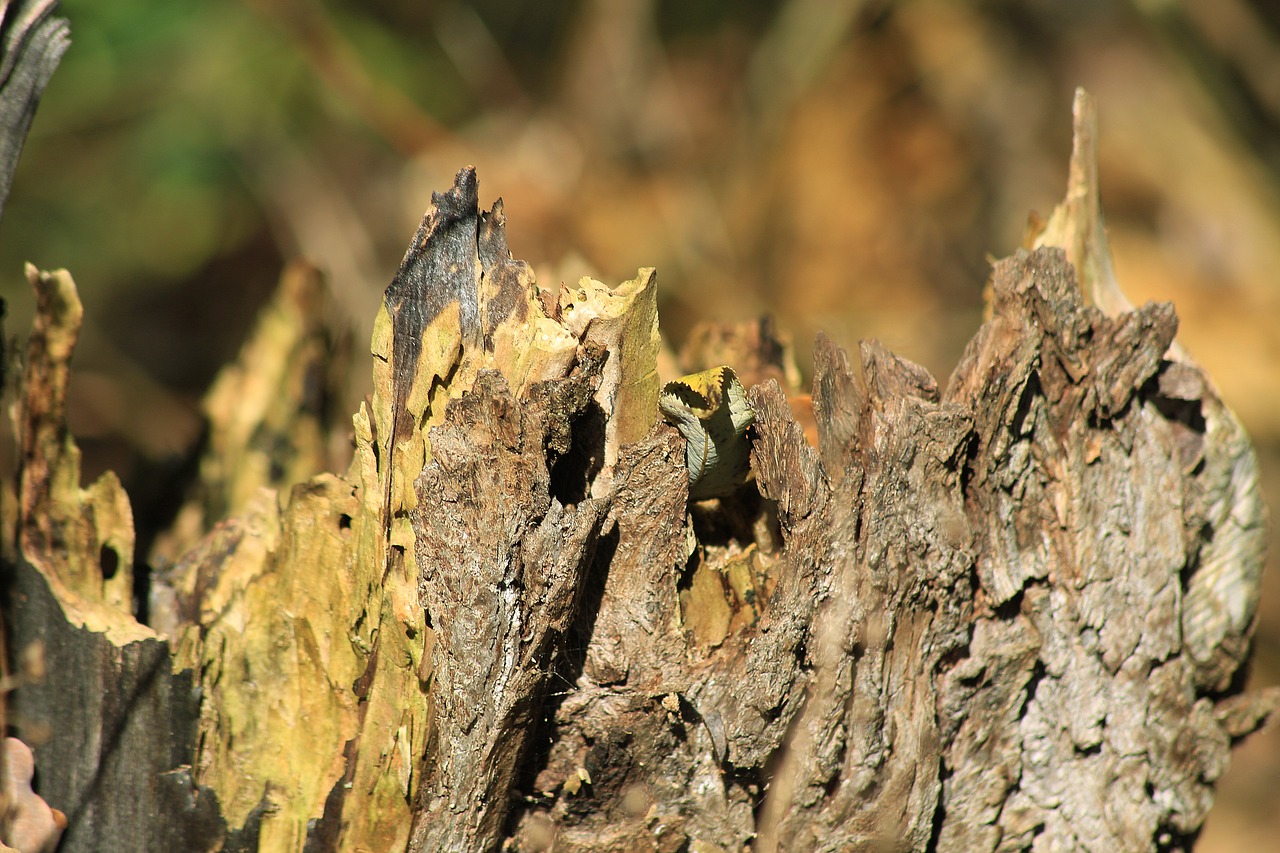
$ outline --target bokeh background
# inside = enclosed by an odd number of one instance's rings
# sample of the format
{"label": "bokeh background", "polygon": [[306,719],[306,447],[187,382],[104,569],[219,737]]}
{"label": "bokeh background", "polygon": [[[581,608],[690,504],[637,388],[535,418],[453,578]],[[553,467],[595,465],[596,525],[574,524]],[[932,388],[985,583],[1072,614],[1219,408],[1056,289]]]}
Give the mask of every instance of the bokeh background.
{"label": "bokeh background", "polygon": [[[1020,243],[1029,211],[1047,214],[1065,189],[1073,87],[1083,84],[1099,102],[1102,191],[1119,281],[1133,301],[1174,300],[1184,347],[1208,369],[1257,442],[1271,507],[1280,504],[1280,13],[1275,4],[1237,0],[1107,0],[950,3],[939,0],[581,0],[577,2],[352,0],[65,1],[74,42],[44,95],[0,228],[0,292],[8,306],[7,334],[24,333],[32,311],[21,262],[73,271],[87,310],[70,411],[89,477],[110,466],[141,500],[190,450],[200,431],[198,400],[219,367],[234,355],[287,260],[304,256],[327,272],[344,323],[357,341],[353,395],[369,380],[361,355],[378,302],[434,190],[448,189],[459,166],[478,166],[483,204],[504,197],[512,252],[534,264],[544,284],[589,273],[614,284],[651,265],[659,269],[663,333],[676,344],[698,319],[742,320],[771,311],[792,335],[803,367],[818,328],[846,347],[873,336],[945,379],[978,324],[989,256],[1009,255]],[[1274,849],[1280,834],[1280,730],[1251,737],[1236,753],[1199,850]],[[1264,586],[1253,685],[1280,684],[1280,586],[1275,545]]]}

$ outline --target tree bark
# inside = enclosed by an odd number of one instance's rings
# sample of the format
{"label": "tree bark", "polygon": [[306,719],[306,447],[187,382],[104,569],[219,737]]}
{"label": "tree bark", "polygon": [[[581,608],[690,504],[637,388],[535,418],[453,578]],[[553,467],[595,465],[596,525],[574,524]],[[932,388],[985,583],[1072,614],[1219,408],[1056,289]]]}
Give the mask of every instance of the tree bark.
{"label": "tree bark", "polygon": [[[874,341],[861,344],[859,368],[826,337],[816,341],[811,407],[800,400],[790,353],[767,322],[707,331],[684,357],[688,371],[729,359],[751,388],[753,481],[730,497],[690,503],[683,437],[657,417],[659,343],[653,270],[613,290],[590,280],[547,291],[508,253],[501,205],[481,212],[473,170],[435,198],[387,294],[373,334],[374,395],[353,418],[355,456],[345,476],[323,473],[320,409],[334,348],[323,332],[323,291],[314,275],[297,271],[211,399],[210,446],[198,488],[156,547],[149,627],[137,623],[115,585],[133,561],[128,502],[111,476],[84,491],[61,409],[70,348],[30,347],[18,423],[24,453],[4,553],[18,575],[7,623],[20,644],[43,634],[50,681],[14,695],[20,718],[50,725],[36,762],[53,768],[41,793],[73,818],[62,849],[465,850],[1185,850],[1203,823],[1233,742],[1262,724],[1278,694],[1242,692],[1262,560],[1264,517],[1251,447],[1206,377],[1175,345],[1176,318],[1170,305],[1119,306],[1097,206],[1090,104],[1080,97],[1071,192],[1033,249],[995,263],[988,319],[946,385]],[[66,345],[78,324],[69,276],[32,274],[45,324]]]}

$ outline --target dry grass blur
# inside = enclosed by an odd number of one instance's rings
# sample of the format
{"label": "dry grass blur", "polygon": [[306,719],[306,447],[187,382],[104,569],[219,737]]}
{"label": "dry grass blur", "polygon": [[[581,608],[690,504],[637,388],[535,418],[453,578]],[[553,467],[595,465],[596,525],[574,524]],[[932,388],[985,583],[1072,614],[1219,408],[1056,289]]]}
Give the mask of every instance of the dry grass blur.
{"label": "dry grass blur", "polygon": [[[8,333],[24,329],[31,312],[20,263],[70,267],[83,291],[88,316],[72,412],[90,473],[113,466],[144,503],[156,479],[198,435],[195,401],[242,338],[286,259],[302,254],[325,269],[357,339],[366,339],[376,304],[433,190],[446,189],[461,165],[478,166],[483,201],[504,197],[512,249],[551,280],[590,272],[615,283],[647,264],[659,268],[664,332],[677,342],[699,318],[741,320],[769,310],[793,334],[802,366],[819,327],[847,348],[872,336],[945,378],[979,322],[987,259],[1018,247],[1028,210],[1049,211],[1065,188],[1073,87],[1086,86],[1099,102],[1102,190],[1120,283],[1133,301],[1174,300],[1182,322],[1179,340],[1208,370],[1258,442],[1271,507],[1280,504],[1280,20],[1273,6],[1239,0],[960,4],[934,0],[583,1],[578,3],[264,0],[194,5],[64,2],[74,43],[44,98],[0,230],[0,291],[9,306]],[[1253,737],[1238,752],[1199,850],[1266,849],[1280,827],[1280,731]],[[1273,547],[1262,608],[1255,682],[1280,683],[1280,584]]]}

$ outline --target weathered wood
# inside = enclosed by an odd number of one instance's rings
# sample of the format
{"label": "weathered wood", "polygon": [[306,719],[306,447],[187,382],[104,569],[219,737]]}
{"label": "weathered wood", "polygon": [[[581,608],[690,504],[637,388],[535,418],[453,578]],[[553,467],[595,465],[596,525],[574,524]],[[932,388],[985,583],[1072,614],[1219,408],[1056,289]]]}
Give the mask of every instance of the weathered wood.
{"label": "weathered wood", "polygon": [[[120,691],[144,662],[157,673],[151,717],[86,704],[99,723],[68,715],[46,691],[19,690],[24,714],[50,721],[52,740],[36,758],[58,761],[83,728],[167,717],[177,723],[146,760],[113,763],[88,750],[84,773],[111,773],[115,789],[83,792],[54,774],[46,798],[78,796],[84,838],[144,850],[160,830],[102,800],[178,778],[196,803],[165,837],[193,849],[595,850],[1181,849],[1201,827],[1232,742],[1262,724],[1279,697],[1240,692],[1257,594],[1264,522],[1251,448],[1203,374],[1177,348],[1171,306],[1129,307],[1097,297],[1107,252],[1088,169],[1088,102],[1080,101],[1072,195],[1035,248],[995,264],[990,314],[947,384],[874,342],[863,343],[858,365],[824,336],[817,342],[811,407],[793,400],[797,375],[786,348],[763,324],[707,333],[688,358],[734,352],[751,387],[753,482],[715,501],[690,501],[683,438],[658,418],[657,321],[653,271],[612,290],[592,281],[546,290],[508,252],[501,206],[482,212],[473,170],[436,196],[385,298],[373,335],[374,394],[353,418],[355,456],[345,476],[316,472],[316,452],[286,454],[298,467],[264,465],[261,438],[274,448],[305,424],[308,448],[325,444],[297,397],[306,366],[326,358],[302,298],[276,305],[291,322],[267,322],[218,384],[220,400],[259,401],[233,413],[211,404],[210,454],[186,527],[171,533],[153,607],[167,639],[134,622],[108,581],[103,547],[125,562],[132,539],[115,484],[83,490],[61,413],[69,345],[48,356],[33,348],[20,431],[26,449],[10,556],[26,575],[22,633],[59,618],[71,625],[60,676],[88,680],[121,667]],[[74,614],[109,612],[100,625]]]}
{"label": "weathered wood", "polygon": [[3,44],[0,48],[0,214],[4,209],[22,148],[44,89],[70,43],[68,21],[53,16],[57,8],[57,0],[19,0],[0,6],[0,31],[3,35]]}
{"label": "weathered wood", "polygon": [[174,673],[169,645],[144,628],[131,632],[119,622],[104,623],[79,613],[64,589],[56,594],[46,575],[23,561],[9,580],[10,599],[6,628],[21,642],[38,642],[45,659],[45,677],[16,691],[9,710],[20,731],[35,743],[39,790],[67,815],[67,825],[59,850],[219,850],[225,833],[215,793],[192,778],[197,744],[199,700],[190,671]]}
{"label": "weathered wood", "polygon": [[192,779],[198,705],[190,674],[175,673],[168,646],[131,615],[134,534],[128,500],[117,478],[108,472],[87,489],[80,489],[79,452],[67,430],[65,408],[71,358],[83,313],[73,282],[65,271],[46,274],[27,268],[37,299],[35,325],[28,344],[16,415],[21,467],[17,489],[6,483],[4,550],[8,593],[4,617],[9,647],[43,658],[43,678],[26,680],[11,696],[8,709],[23,736],[33,744],[39,776],[38,790],[68,817],[62,850],[214,848],[223,836],[215,796]]}

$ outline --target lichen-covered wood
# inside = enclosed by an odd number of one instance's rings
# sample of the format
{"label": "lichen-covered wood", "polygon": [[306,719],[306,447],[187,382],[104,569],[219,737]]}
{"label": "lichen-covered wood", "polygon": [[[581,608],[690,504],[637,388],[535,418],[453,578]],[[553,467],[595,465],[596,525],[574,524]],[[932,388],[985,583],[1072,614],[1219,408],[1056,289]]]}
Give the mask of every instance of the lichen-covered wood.
{"label": "lichen-covered wood", "polygon": [[[1277,694],[1239,692],[1257,594],[1263,520],[1252,453],[1237,423],[1174,341],[1177,320],[1168,304],[1129,309],[1083,293],[1072,260],[1092,294],[1106,250],[1088,170],[1090,113],[1080,101],[1072,198],[1035,248],[995,264],[989,317],[946,384],[875,342],[863,343],[856,366],[831,340],[818,338],[811,400],[802,399],[790,354],[767,323],[706,331],[685,354],[688,371],[732,358],[750,389],[752,481],[711,501],[690,500],[684,438],[658,417],[658,333],[653,270],[613,290],[591,280],[548,288],[508,254],[501,203],[483,212],[473,170],[435,198],[385,298],[372,338],[374,393],[354,416],[354,459],[345,475],[317,471],[319,452],[264,458],[295,430],[309,449],[326,444],[303,390],[326,357],[309,279],[293,280],[211,398],[257,405],[209,404],[211,452],[184,528],[158,540],[154,630],[136,623],[105,577],[104,547],[123,559],[132,533],[118,483],[82,491],[60,413],[70,337],[35,336],[16,424],[25,453],[5,555],[29,583],[12,610],[19,635],[51,619],[67,637],[47,650],[59,678],[101,679],[111,700],[71,714],[42,687],[19,690],[18,709],[51,730],[36,759],[112,779],[111,790],[54,775],[44,797],[73,818],[65,849],[171,849],[635,851],[1174,849],[1187,847],[1204,819],[1231,744],[1274,710]],[[164,740],[135,759],[82,746],[93,714],[134,736],[170,719]],[[126,824],[115,800],[145,789],[159,815],[158,792],[187,792],[179,821]],[[40,323],[67,313],[70,278],[36,277],[47,293]],[[154,676],[146,691],[122,694],[144,656]]]}

